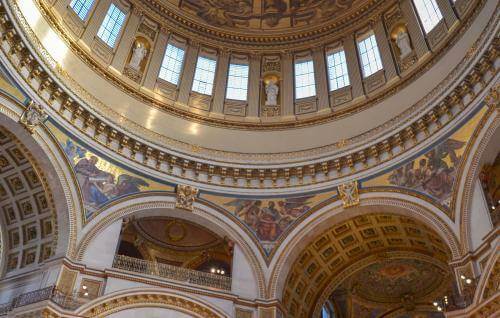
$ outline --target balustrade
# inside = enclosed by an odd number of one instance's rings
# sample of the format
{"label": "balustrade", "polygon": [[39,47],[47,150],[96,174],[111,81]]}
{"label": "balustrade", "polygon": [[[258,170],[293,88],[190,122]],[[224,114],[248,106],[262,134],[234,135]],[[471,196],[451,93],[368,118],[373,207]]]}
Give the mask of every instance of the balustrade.
{"label": "balustrade", "polygon": [[122,255],[116,255],[113,264],[113,268],[121,269],[138,273],[157,276],[182,282],[186,282],[191,284],[210,287],[220,289],[227,290],[231,290],[231,278],[229,277],[199,271],[145,260],[130,257]]}

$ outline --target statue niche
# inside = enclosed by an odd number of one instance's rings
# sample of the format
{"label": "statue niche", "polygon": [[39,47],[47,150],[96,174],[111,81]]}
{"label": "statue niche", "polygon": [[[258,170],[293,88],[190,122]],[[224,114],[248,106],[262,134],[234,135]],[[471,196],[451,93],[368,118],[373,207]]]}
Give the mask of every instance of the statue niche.
{"label": "statue niche", "polygon": [[398,61],[398,63],[402,71],[407,69],[416,62],[416,55],[413,49],[410,36],[406,26],[404,22],[400,21],[391,28],[391,44],[392,46]]}
{"label": "statue niche", "polygon": [[150,45],[148,40],[142,36],[138,36],[135,40],[130,50],[126,65],[124,70],[124,74],[131,79],[138,83],[141,81],[146,67],[148,58],[150,54]]}

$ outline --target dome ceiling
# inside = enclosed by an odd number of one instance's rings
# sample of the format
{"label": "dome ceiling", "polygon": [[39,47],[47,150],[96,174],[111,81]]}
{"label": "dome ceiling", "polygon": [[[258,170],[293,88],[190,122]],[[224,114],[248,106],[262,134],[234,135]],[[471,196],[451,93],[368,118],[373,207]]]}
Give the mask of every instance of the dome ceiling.
{"label": "dome ceiling", "polygon": [[163,18],[165,25],[176,24],[176,32],[182,33],[203,35],[202,40],[221,40],[227,45],[245,46],[258,44],[258,47],[252,46],[252,50],[270,48],[275,48],[280,45],[296,44],[301,45],[305,41],[317,40],[326,35],[332,36],[332,32],[354,25],[354,21],[376,13],[381,5],[385,6],[395,1],[366,0],[219,0],[132,0],[131,2],[145,11],[154,11]]}

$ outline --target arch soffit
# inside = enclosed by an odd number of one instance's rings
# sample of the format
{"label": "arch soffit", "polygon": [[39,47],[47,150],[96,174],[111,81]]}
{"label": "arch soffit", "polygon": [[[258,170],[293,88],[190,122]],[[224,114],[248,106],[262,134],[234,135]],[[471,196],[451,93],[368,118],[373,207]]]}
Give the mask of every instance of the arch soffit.
{"label": "arch soffit", "polygon": [[270,274],[268,286],[268,297],[272,299],[281,298],[289,272],[293,263],[306,246],[312,242],[318,237],[310,234],[312,233],[319,234],[335,225],[364,214],[380,212],[413,218],[434,230],[450,249],[452,260],[460,256],[459,242],[457,238],[456,227],[446,214],[437,207],[423,200],[407,194],[388,192],[372,192],[360,194],[360,206],[344,209],[339,200],[319,210],[301,222],[288,236],[282,243],[270,265]]}
{"label": "arch soffit", "polygon": [[217,234],[222,236],[226,236],[239,245],[250,264],[256,279],[260,297],[265,294],[265,278],[264,273],[265,261],[260,254],[259,249],[248,235],[241,227],[241,225],[217,211],[199,202],[195,202],[192,213],[181,210],[175,208],[175,194],[162,193],[154,195],[141,194],[128,196],[116,202],[104,210],[87,224],[79,237],[76,255],[77,262],[82,259],[88,247],[94,238],[106,228],[115,222],[126,217],[134,216],[150,216],[161,215],[165,216],[165,211],[168,211],[169,216],[175,217],[196,223],[205,227]]}
{"label": "arch soffit", "polygon": [[[478,133],[476,139],[469,152],[469,156],[466,161],[462,169],[458,187],[456,193],[456,203],[457,213],[455,213],[456,223],[459,224],[460,231],[461,253],[464,254],[470,250],[470,232],[471,222],[470,217],[472,206],[472,194],[474,187],[474,181],[478,176],[481,169],[481,161],[486,151],[491,143],[500,132],[500,111],[493,109],[493,105],[491,105],[492,110],[487,122],[484,126]],[[491,96],[495,90],[499,91],[499,86],[492,88]],[[498,94],[494,99],[498,104]]]}
{"label": "arch soffit", "polygon": [[[312,317],[318,317],[321,310],[322,304],[326,302],[328,298],[343,281],[351,275],[373,264],[380,262],[381,258],[375,254],[359,260],[343,270],[329,283],[327,285],[315,305]],[[448,270],[444,264],[433,257],[414,252],[394,251],[390,251],[383,254],[388,258],[395,259],[412,259],[424,261],[437,266],[444,271]],[[433,298],[432,295],[437,297],[441,295],[443,291],[443,286],[439,286],[438,290],[433,291],[431,295],[427,295],[426,298]]]}
{"label": "arch soffit", "polygon": [[[498,280],[498,275],[500,275],[500,243],[497,243],[495,248],[492,248],[491,256],[488,261],[478,282],[473,301],[473,304],[480,304],[484,301],[487,301],[490,295],[488,295],[488,290],[490,283],[494,280]],[[494,284],[490,284],[493,285],[489,287],[494,287]]]}
{"label": "arch soffit", "polygon": [[153,288],[134,288],[109,294],[103,297],[90,302],[79,309],[76,313],[88,317],[104,317],[114,313],[132,308],[149,307],[159,307],[172,309],[193,315],[198,318],[230,318],[223,310],[192,294],[187,295],[183,293],[168,291],[168,292],[163,289]]}
{"label": "arch soffit", "polygon": [[18,122],[24,108],[16,101],[0,92],[0,124],[15,135],[19,142],[25,146],[36,160],[37,165],[44,173],[47,185],[51,192],[57,215],[58,236],[56,254],[59,255],[71,255],[74,251],[76,247],[76,237],[78,230],[81,226],[79,215],[81,214],[82,208],[79,192],[71,169],[58,144],[47,129],[42,126],[36,128],[31,136]]}

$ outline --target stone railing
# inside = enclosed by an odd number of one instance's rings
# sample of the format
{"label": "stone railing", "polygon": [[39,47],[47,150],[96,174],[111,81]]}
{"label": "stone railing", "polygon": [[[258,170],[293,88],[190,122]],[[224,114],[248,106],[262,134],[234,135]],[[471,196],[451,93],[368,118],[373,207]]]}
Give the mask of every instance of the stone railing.
{"label": "stone railing", "polygon": [[169,265],[130,257],[122,255],[116,255],[113,264],[113,268],[144,274],[157,276],[181,282],[186,282],[191,284],[215,288],[225,290],[231,290],[231,278],[224,276]]}
{"label": "stone railing", "polygon": [[74,310],[79,307],[86,302],[85,300],[80,297],[76,295],[69,294],[65,294],[60,291],[54,286],[50,286],[44,288],[22,294],[21,294],[14,298],[8,303],[0,304],[0,316],[5,315],[10,311],[16,308],[22,307],[44,301],[51,301],[56,304],[65,309],[70,310]]}

